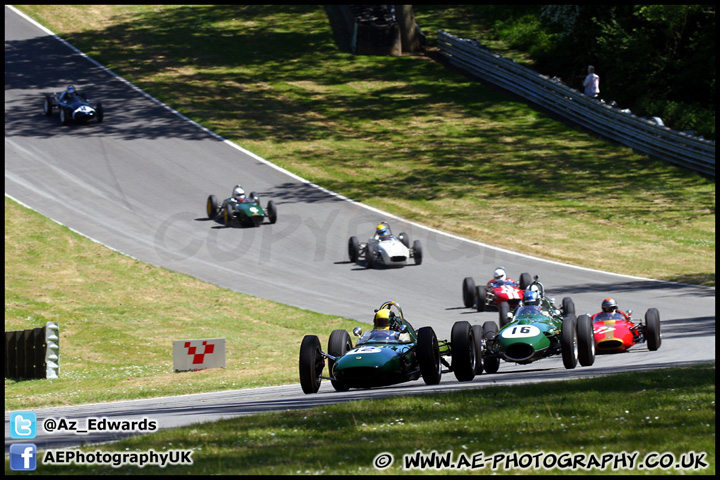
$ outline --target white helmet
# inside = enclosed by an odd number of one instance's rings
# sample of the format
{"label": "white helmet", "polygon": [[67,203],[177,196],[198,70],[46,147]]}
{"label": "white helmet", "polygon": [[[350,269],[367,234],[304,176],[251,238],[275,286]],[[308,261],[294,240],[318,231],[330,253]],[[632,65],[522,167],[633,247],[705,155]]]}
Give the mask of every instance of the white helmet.
{"label": "white helmet", "polygon": [[506,273],[503,267],[499,267],[495,269],[494,274],[494,278],[496,281],[501,280],[505,280],[506,278]]}
{"label": "white helmet", "polygon": [[232,196],[235,198],[240,199],[245,197],[245,192],[241,185],[236,185],[233,189],[233,191]]}

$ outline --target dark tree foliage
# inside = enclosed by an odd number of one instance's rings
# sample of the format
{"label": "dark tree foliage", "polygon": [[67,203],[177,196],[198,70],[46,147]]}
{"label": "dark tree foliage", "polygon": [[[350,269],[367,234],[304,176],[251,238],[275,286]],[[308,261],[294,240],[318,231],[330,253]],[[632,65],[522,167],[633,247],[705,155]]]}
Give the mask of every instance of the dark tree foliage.
{"label": "dark tree foliage", "polygon": [[588,65],[593,65],[601,78],[601,97],[608,101],[612,100],[640,115],[661,116],[667,125],[680,129],[701,129],[705,135],[714,138],[715,84],[715,7],[711,5],[550,5],[536,7],[543,27],[553,35],[549,48],[533,54],[538,63],[537,68],[543,73],[561,77],[570,85],[576,88]]}

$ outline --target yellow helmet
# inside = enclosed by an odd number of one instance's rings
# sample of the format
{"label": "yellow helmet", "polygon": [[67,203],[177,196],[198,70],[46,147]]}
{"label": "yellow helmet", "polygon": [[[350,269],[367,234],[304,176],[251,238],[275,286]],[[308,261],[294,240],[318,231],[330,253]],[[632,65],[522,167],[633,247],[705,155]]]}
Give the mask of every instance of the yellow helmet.
{"label": "yellow helmet", "polygon": [[376,312],[375,316],[373,321],[375,329],[389,329],[390,325],[390,313],[391,313],[389,309],[381,309]]}
{"label": "yellow helmet", "polygon": [[385,235],[388,231],[387,225],[383,224],[385,223],[379,223],[376,229],[376,234],[379,235]]}

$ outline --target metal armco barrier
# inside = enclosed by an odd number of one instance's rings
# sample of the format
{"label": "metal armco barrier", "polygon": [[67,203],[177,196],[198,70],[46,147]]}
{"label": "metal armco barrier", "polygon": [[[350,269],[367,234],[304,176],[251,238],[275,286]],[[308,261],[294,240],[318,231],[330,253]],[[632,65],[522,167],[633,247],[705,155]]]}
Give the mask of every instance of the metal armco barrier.
{"label": "metal armco barrier", "polygon": [[[25,330],[5,332],[5,378],[19,379],[34,379],[57,378],[59,349],[57,338],[58,325],[49,321],[46,326]],[[48,338],[56,340],[48,340]]]}
{"label": "metal armco barrier", "polygon": [[618,142],[655,158],[674,163],[711,177],[715,178],[715,142],[678,132],[597,101],[557,81],[552,80],[512,61],[492,52],[474,40],[460,39],[439,29],[437,39],[439,49],[452,65],[466,71],[479,78],[513,93],[603,136]]}

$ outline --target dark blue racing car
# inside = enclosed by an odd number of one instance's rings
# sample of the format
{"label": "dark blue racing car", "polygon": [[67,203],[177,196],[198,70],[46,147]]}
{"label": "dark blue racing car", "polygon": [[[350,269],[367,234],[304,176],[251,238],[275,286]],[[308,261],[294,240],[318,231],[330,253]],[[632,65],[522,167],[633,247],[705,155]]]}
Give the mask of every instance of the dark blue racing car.
{"label": "dark blue racing car", "polygon": [[62,125],[66,125],[73,121],[79,123],[86,123],[92,120],[102,123],[104,116],[103,104],[99,102],[93,106],[85,94],[77,91],[73,86],[70,86],[60,94],[56,93],[45,95],[43,110],[46,116],[52,116],[54,108],[59,111],[60,121]]}

